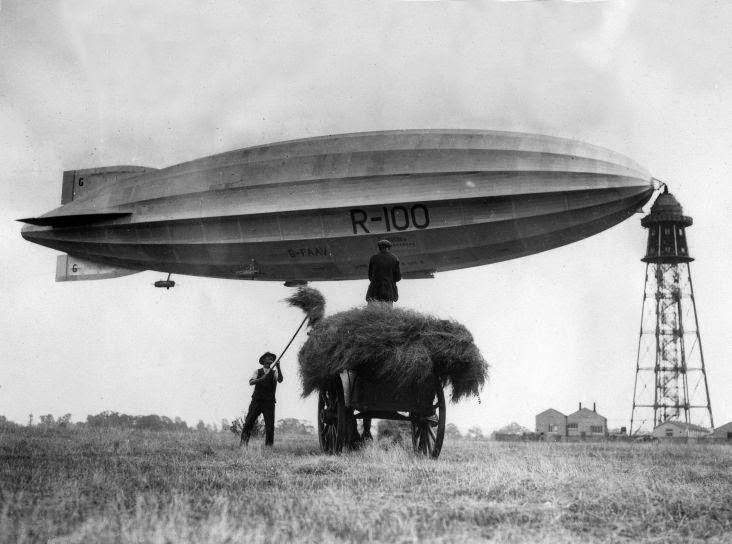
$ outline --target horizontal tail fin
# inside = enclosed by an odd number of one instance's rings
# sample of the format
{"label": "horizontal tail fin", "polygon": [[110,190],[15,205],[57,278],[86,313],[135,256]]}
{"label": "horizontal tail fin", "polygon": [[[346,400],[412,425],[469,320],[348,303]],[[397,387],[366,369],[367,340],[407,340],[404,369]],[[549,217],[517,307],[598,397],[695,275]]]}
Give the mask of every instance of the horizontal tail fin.
{"label": "horizontal tail fin", "polygon": [[43,216],[36,218],[29,218],[19,219],[18,221],[29,224],[39,226],[64,227],[68,227],[84,225],[131,215],[131,212],[101,212],[103,213],[80,214],[72,214],[49,216]]}
{"label": "horizontal tail fin", "polygon": [[112,266],[83,259],[69,255],[61,255],[57,257],[56,278],[56,282],[108,279],[119,277],[141,272],[141,270],[135,270]]}

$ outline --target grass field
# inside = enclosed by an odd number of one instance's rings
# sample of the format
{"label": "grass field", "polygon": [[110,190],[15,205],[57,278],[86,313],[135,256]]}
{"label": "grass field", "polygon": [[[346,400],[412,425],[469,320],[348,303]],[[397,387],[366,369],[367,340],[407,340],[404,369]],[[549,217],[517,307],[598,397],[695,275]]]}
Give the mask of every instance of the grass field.
{"label": "grass field", "polygon": [[338,542],[469,542],[491,540],[502,542],[732,542],[732,448],[724,445],[680,445],[612,443],[564,444],[447,441],[439,460],[422,459],[394,444],[376,443],[360,451],[332,458],[320,454],[315,437],[278,437],[273,452],[262,449],[260,440],[241,450],[234,434],[196,433],[95,432],[80,430],[46,431],[26,428],[0,435],[0,541],[5,542]]}

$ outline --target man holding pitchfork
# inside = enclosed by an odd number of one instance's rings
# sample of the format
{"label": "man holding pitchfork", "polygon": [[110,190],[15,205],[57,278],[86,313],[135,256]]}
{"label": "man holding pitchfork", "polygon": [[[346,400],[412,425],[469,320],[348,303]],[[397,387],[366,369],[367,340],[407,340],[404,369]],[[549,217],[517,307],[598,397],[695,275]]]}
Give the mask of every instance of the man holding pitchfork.
{"label": "man holding pitchfork", "polygon": [[254,386],[254,390],[245,421],[242,430],[240,444],[247,445],[254,425],[260,414],[264,416],[265,430],[265,446],[272,446],[274,439],[275,411],[275,396],[277,384],[283,382],[283,377],[280,366],[275,354],[266,351],[259,359],[262,368],[256,370],[249,382],[250,386]]}
{"label": "man holding pitchfork", "polygon": [[[248,444],[249,439],[255,423],[260,414],[264,415],[265,427],[265,446],[272,446],[274,438],[275,404],[275,395],[277,384],[283,382],[283,377],[279,361],[274,353],[266,352],[258,359],[263,368],[258,369],[249,381],[250,385],[255,387],[245,422],[242,429],[240,444]],[[311,326],[318,322],[324,315],[325,299],[319,291],[305,286],[300,286],[295,293],[286,299],[290,305],[302,309],[306,315],[280,355],[281,359],[307,321]]]}

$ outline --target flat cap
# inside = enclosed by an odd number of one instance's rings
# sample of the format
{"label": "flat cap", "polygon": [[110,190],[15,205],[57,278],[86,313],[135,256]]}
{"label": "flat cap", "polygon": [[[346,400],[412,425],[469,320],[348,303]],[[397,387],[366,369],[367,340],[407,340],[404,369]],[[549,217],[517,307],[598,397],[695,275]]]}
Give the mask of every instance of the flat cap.
{"label": "flat cap", "polygon": [[265,362],[267,359],[271,359],[273,363],[276,359],[276,355],[273,353],[269,352],[265,352],[259,359],[260,364]]}
{"label": "flat cap", "polygon": [[392,247],[392,243],[388,240],[384,239],[377,241],[377,247],[385,247],[390,248]]}

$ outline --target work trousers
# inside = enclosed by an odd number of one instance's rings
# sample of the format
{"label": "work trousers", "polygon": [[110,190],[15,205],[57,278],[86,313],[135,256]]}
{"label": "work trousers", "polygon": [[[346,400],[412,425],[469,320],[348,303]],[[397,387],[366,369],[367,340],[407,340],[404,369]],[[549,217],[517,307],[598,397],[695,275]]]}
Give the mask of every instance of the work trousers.
{"label": "work trousers", "polygon": [[241,441],[247,444],[256,421],[260,414],[263,415],[265,426],[265,445],[269,446],[273,445],[274,437],[275,401],[264,401],[252,399],[248,411],[241,434]]}

